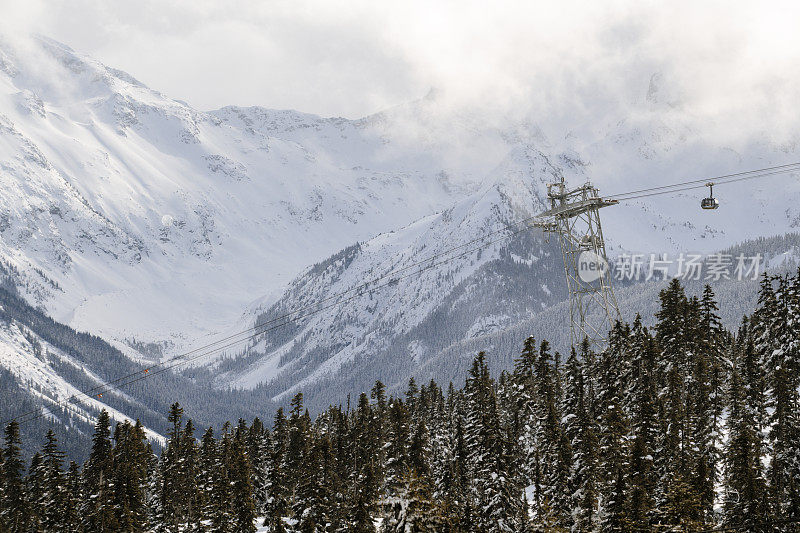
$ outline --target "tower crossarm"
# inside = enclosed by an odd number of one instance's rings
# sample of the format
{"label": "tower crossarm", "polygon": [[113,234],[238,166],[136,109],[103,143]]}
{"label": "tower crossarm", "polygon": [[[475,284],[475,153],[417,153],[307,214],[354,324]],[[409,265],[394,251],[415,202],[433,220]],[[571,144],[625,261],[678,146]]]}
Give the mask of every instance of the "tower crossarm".
{"label": "tower crossarm", "polygon": [[597,197],[593,197],[585,200],[581,200],[562,204],[541,213],[537,216],[544,218],[546,217],[567,218],[574,217],[593,209],[597,209],[617,204],[618,200],[613,200]]}

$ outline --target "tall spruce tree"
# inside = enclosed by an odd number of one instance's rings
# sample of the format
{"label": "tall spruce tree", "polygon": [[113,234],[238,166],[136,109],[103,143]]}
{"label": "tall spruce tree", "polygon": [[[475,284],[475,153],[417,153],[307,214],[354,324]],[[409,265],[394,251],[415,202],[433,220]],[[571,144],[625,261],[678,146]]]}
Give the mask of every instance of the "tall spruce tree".
{"label": "tall spruce tree", "polygon": [[469,463],[471,468],[472,485],[471,495],[475,510],[474,530],[489,532],[515,532],[524,529],[522,506],[522,487],[517,473],[513,471],[514,458],[509,456],[509,449],[503,441],[503,433],[500,427],[494,388],[485,359],[485,353],[481,351],[475,359],[469,372],[465,388],[465,437],[468,442]]}
{"label": "tall spruce tree", "polygon": [[687,430],[684,440],[685,454],[689,460],[691,492],[698,498],[698,514],[691,517],[693,523],[702,528],[713,525],[713,511],[715,500],[715,492],[717,452],[716,447],[715,407],[713,400],[715,392],[712,388],[713,370],[714,363],[708,350],[710,340],[705,338],[706,332],[702,325],[702,310],[700,302],[697,298],[692,298],[687,307],[686,333],[688,354],[687,385]]}
{"label": "tall spruce tree", "polygon": [[385,456],[385,478],[382,493],[391,494],[401,487],[409,468],[409,444],[410,440],[409,415],[404,403],[398,399],[393,399],[388,404],[387,437]]}
{"label": "tall spruce tree", "polygon": [[269,460],[269,477],[267,513],[265,521],[265,525],[269,526],[275,533],[285,532],[284,518],[288,518],[289,511],[288,476],[286,461],[286,450],[288,442],[288,424],[283,409],[279,408],[276,414],[272,434],[272,447]]}
{"label": "tall spruce tree", "polygon": [[27,527],[27,504],[24,491],[23,476],[24,464],[22,458],[19,425],[16,420],[12,420],[4,429],[4,439],[5,445],[2,451],[2,505],[0,509],[0,520],[9,533],[23,533]]}
{"label": "tall spruce tree", "polygon": [[143,427],[139,421],[134,426],[129,421],[117,425],[114,433],[113,476],[114,505],[119,531],[129,533],[138,533],[144,530],[147,520],[147,484],[148,468],[150,464],[150,452],[146,444],[146,439]]}
{"label": "tall spruce tree", "polygon": [[193,425],[190,420],[184,429],[183,422],[183,410],[178,403],[173,403],[167,420],[173,425],[169,432],[167,446],[161,457],[162,482],[161,493],[161,500],[164,508],[165,526],[168,533],[177,532],[197,520],[197,492],[196,477],[197,447],[193,432]]}
{"label": "tall spruce tree", "polygon": [[728,414],[726,424],[728,435],[724,457],[724,486],[723,500],[724,526],[739,527],[758,533],[773,530],[764,525],[770,516],[766,482],[763,471],[764,445],[759,423],[759,407],[754,400],[753,390],[760,388],[760,372],[754,372],[753,363],[753,340],[747,334],[746,327],[740,330],[740,340],[734,353],[728,390]]}
{"label": "tall spruce tree", "polygon": [[59,448],[57,439],[52,429],[48,429],[46,436],[46,442],[42,449],[42,475],[44,490],[39,504],[42,510],[42,529],[53,532],[64,531],[66,491],[62,469],[65,455]]}
{"label": "tall spruce tree", "polygon": [[79,512],[81,503],[83,502],[85,494],[81,478],[80,469],[76,462],[71,461],[64,478],[64,495],[60,517],[60,528],[62,532],[72,533],[80,531],[80,526],[81,520]]}
{"label": "tall spruce tree", "polygon": [[626,437],[628,433],[628,421],[623,410],[624,387],[621,378],[625,373],[623,363],[627,358],[630,330],[628,326],[617,322],[611,332],[608,347],[600,353],[597,367],[599,371],[598,379],[597,404],[599,419],[599,429],[598,433],[600,466],[598,470],[598,520],[602,531],[613,532],[626,530],[626,482],[628,467],[628,452],[626,446]]}
{"label": "tall spruce tree", "polygon": [[162,478],[159,459],[152,451],[152,447],[148,443],[148,473],[146,481],[146,511],[147,517],[146,522],[146,526],[157,533],[161,533],[164,529],[164,510],[161,499],[162,493]]}
{"label": "tall spruce tree", "polygon": [[771,500],[775,514],[782,517],[800,518],[800,452],[798,444],[800,437],[800,398],[798,390],[800,383],[797,361],[797,338],[800,334],[789,326],[798,326],[796,295],[793,291],[794,284],[786,276],[772,280],[778,285],[774,293],[768,294],[763,305],[756,312],[760,329],[756,347],[760,358],[765,361],[767,381],[767,405],[771,410],[769,421],[769,439],[771,450],[771,458],[768,476]]}
{"label": "tall spruce tree", "polygon": [[586,390],[584,368],[585,359],[579,358],[573,347],[565,367],[564,420],[564,433],[569,442],[572,453],[572,462],[568,484],[571,512],[573,518],[572,531],[582,533],[594,531],[596,523],[597,492],[596,488],[597,456],[598,445],[594,421],[590,419],[586,401]]}
{"label": "tall spruce tree", "polygon": [[241,533],[255,533],[256,529],[255,524],[256,515],[255,510],[255,504],[253,499],[252,468],[247,453],[247,446],[246,441],[247,427],[241,419],[230,448],[230,458],[227,462],[230,470],[231,498],[231,505],[233,510],[232,525],[232,530]]}
{"label": "tall spruce tree", "polygon": [[[373,519],[377,512],[377,505],[380,488],[380,482],[376,474],[375,458],[376,436],[372,423],[372,409],[366,394],[362,393],[359,397],[357,408],[352,415],[353,420],[350,430],[350,438],[352,453],[350,457],[350,475],[348,480],[349,492],[349,505],[347,521],[347,527],[355,532],[366,532],[374,529]],[[411,396],[416,397],[416,389]]]}
{"label": "tall spruce tree", "polygon": [[269,462],[270,436],[269,432],[263,425],[260,419],[256,418],[250,428],[248,438],[248,456],[251,461],[253,476],[254,499],[257,515],[262,516],[266,513],[267,503],[269,495],[268,489],[269,487]]}
{"label": "tall spruce tree", "polygon": [[197,486],[198,490],[198,505],[201,524],[211,524],[220,504],[214,497],[215,488],[218,484],[217,479],[220,475],[219,469],[222,465],[218,458],[217,444],[212,426],[202,434],[199,453]]}
{"label": "tall spruce tree", "polygon": [[114,502],[113,479],[113,450],[110,438],[110,418],[108,413],[104,408],[99,415],[95,426],[90,457],[83,469],[85,492],[85,499],[82,506],[82,526],[85,531],[91,531],[101,533],[115,531],[119,528]]}
{"label": "tall spruce tree", "polygon": [[660,309],[657,314],[656,337],[660,351],[657,370],[657,382],[661,384],[657,394],[660,405],[661,434],[656,450],[658,459],[655,464],[658,477],[656,507],[659,513],[658,523],[663,526],[682,527],[696,527],[701,524],[700,495],[695,491],[696,481],[691,475],[693,464],[690,402],[687,388],[690,382],[692,351],[691,345],[692,335],[690,320],[697,318],[697,303],[690,303],[678,279],[673,279],[660,294]]}
{"label": "tall spruce tree", "polygon": [[27,514],[27,526],[30,531],[42,531],[43,526],[44,510],[43,504],[46,490],[45,486],[44,463],[41,453],[38,452],[33,455],[25,482],[25,490]]}
{"label": "tall spruce tree", "polygon": [[626,520],[629,528],[639,530],[647,530],[657,521],[654,500],[657,481],[654,463],[654,446],[659,437],[658,406],[655,377],[656,348],[654,340],[642,323],[641,317],[637,315],[632,326],[628,372],[627,392],[625,401],[630,419],[630,431],[628,439],[631,444],[630,449],[629,472]]}
{"label": "tall spruce tree", "polygon": [[333,473],[333,458],[331,442],[327,435],[322,435],[312,441],[305,465],[299,475],[297,498],[299,506],[296,514],[298,521],[296,528],[302,533],[313,533],[325,531],[326,525],[331,523],[330,515],[332,510],[331,491],[331,484]]}
{"label": "tall spruce tree", "polygon": [[538,508],[538,498],[541,493],[541,484],[539,462],[536,443],[536,432],[539,425],[537,403],[534,398],[536,391],[534,371],[538,358],[538,352],[535,339],[531,336],[525,339],[521,355],[514,361],[514,369],[509,381],[509,391],[508,396],[511,404],[510,408],[512,412],[508,417],[510,437],[520,450],[517,467],[523,473],[526,485],[534,485],[537,501],[532,503]]}

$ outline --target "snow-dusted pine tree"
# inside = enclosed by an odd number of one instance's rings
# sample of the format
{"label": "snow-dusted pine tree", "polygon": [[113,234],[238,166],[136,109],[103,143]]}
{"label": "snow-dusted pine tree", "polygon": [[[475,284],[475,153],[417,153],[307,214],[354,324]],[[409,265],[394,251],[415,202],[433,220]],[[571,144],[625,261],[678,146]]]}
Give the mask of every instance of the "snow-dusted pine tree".
{"label": "snow-dusted pine tree", "polygon": [[505,445],[499,419],[493,383],[485,359],[485,353],[481,352],[475,359],[469,373],[465,387],[465,438],[468,443],[469,463],[472,478],[471,491],[471,498],[474,502],[475,514],[474,530],[490,533],[513,532],[519,531],[524,527],[522,507],[522,486],[518,473],[513,471],[513,458],[509,455],[510,447]]}
{"label": "snow-dusted pine tree", "polygon": [[590,418],[586,403],[586,390],[584,368],[585,358],[579,358],[573,347],[565,367],[565,389],[563,406],[565,435],[570,444],[572,455],[572,463],[568,485],[571,503],[572,531],[581,533],[594,531],[596,522],[597,493],[596,489],[597,451],[598,444],[595,429],[595,422]]}

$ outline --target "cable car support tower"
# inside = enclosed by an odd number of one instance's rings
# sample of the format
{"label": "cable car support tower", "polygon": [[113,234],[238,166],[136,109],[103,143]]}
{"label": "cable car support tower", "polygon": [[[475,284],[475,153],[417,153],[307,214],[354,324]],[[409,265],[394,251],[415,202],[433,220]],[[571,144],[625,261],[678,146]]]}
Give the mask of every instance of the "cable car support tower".
{"label": "cable car support tower", "polygon": [[611,273],[607,259],[599,213],[600,208],[617,204],[618,200],[601,198],[598,190],[590,182],[569,191],[563,179],[559,182],[547,185],[550,209],[538,215],[533,225],[542,229],[547,233],[557,233],[562,255],[570,301],[571,339],[572,346],[578,346],[586,337],[594,347],[602,347],[606,344],[608,333],[620,316],[611,281]]}

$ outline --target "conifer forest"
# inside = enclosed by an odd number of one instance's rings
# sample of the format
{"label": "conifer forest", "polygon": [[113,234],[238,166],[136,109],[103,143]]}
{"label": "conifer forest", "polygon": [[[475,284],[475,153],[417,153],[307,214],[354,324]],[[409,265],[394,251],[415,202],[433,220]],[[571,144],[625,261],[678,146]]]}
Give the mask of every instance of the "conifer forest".
{"label": "conifer forest", "polygon": [[82,465],[67,462],[52,431],[42,437],[42,446],[29,463],[23,458],[17,421],[5,426],[0,473],[0,533],[47,532],[378,532],[628,532],[717,531],[789,532],[800,530],[800,276],[763,277],[762,279],[758,306],[735,332],[723,329],[714,295],[708,286],[700,297],[689,297],[676,279],[662,291],[655,325],[648,329],[639,316],[630,324],[618,322],[610,333],[607,348],[596,353],[586,342],[566,354],[554,353],[545,339],[525,339],[513,369],[491,376],[483,352],[476,355],[463,385],[409,382],[404,393],[392,396],[380,381],[353,401],[333,406],[311,418],[298,392],[287,410],[214,428],[196,428],[177,403],[171,407],[166,445],[157,456],[140,423],[112,423],[105,410],[97,417],[90,458]]}

